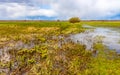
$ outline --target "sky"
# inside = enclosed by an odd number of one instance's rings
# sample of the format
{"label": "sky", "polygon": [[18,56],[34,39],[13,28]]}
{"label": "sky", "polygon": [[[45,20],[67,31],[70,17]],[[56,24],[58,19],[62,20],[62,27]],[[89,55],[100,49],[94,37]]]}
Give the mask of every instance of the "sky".
{"label": "sky", "polygon": [[58,20],[56,19],[63,20],[67,20],[72,17],[78,17],[83,20],[120,20],[120,0],[0,0],[0,20]]}

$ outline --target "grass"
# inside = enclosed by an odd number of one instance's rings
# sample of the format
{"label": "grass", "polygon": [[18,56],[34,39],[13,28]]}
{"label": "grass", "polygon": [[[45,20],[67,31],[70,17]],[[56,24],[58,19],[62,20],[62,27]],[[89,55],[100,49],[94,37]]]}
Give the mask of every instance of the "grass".
{"label": "grass", "polygon": [[84,24],[85,24],[98,27],[114,27],[118,28],[119,27],[120,29],[120,21],[85,21],[81,23]]}
{"label": "grass", "polygon": [[6,54],[10,57],[9,61],[3,60],[0,61],[0,75],[4,75],[9,74],[14,75],[18,74],[19,75],[23,74],[28,75],[119,75],[120,71],[119,72],[120,64],[120,59],[119,54],[117,54],[114,50],[110,50],[106,47],[100,43],[98,43],[94,44],[94,46],[93,50],[86,50],[86,46],[72,42],[71,39],[65,39],[69,37],[69,35],[84,32],[86,29],[82,27],[82,24],[88,24],[94,26],[100,25],[106,27],[120,27],[119,24],[120,22],[84,22],[72,24],[68,22],[39,22],[31,21],[29,22],[0,22],[0,44],[1,52],[0,56],[1,60]]}

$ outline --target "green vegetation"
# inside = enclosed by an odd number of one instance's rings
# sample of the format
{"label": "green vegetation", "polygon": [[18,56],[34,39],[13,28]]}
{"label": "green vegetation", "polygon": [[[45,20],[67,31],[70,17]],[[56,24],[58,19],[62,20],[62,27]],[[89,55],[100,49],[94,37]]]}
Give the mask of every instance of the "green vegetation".
{"label": "green vegetation", "polygon": [[80,23],[85,24],[86,24],[98,27],[117,27],[118,28],[119,27],[120,29],[120,21],[85,21]]}
{"label": "green vegetation", "polygon": [[73,17],[69,19],[69,22],[72,23],[76,23],[80,22],[80,21],[79,17]]}
{"label": "green vegetation", "polygon": [[[82,24],[88,24],[92,25],[96,24],[106,26],[109,22],[83,22],[79,23],[59,22],[38,22],[33,21],[29,22],[0,22],[0,47],[1,51],[0,52],[2,53],[0,56],[1,61],[0,62],[0,75],[4,75],[8,74],[15,75],[17,74],[20,75],[24,74],[29,75],[119,75],[120,73],[119,69],[120,67],[120,56],[114,50],[110,50],[106,47],[99,43],[94,44],[93,49],[94,50],[86,50],[86,48],[84,45],[73,43],[70,38],[69,40],[69,35],[84,32],[86,29],[82,27]],[[110,23],[110,25],[114,25],[114,27],[119,27],[120,22],[115,23],[114,21],[114,23]]]}

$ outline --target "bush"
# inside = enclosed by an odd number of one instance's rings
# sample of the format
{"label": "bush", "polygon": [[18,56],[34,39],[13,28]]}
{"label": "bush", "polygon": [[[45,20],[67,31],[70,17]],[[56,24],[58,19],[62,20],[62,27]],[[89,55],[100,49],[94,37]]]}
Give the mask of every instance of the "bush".
{"label": "bush", "polygon": [[72,23],[76,23],[80,22],[80,21],[79,17],[73,17],[69,19],[69,22]]}
{"label": "bush", "polygon": [[60,22],[59,18],[57,21],[58,22]]}

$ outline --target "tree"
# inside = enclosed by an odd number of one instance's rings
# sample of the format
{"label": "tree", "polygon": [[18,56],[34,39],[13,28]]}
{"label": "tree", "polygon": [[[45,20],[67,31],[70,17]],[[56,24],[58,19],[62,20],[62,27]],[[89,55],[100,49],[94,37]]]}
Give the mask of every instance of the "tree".
{"label": "tree", "polygon": [[80,21],[79,17],[73,17],[69,19],[69,22],[72,23],[76,23],[80,22]]}

